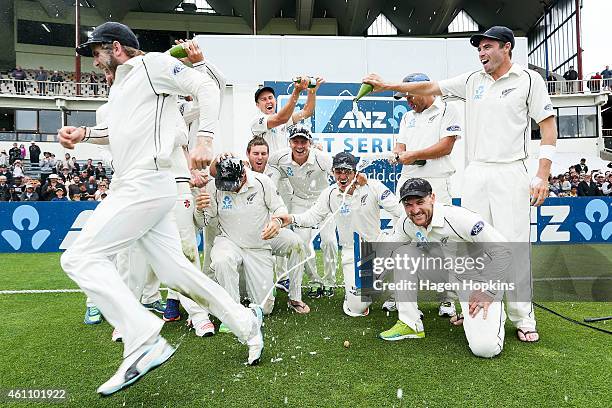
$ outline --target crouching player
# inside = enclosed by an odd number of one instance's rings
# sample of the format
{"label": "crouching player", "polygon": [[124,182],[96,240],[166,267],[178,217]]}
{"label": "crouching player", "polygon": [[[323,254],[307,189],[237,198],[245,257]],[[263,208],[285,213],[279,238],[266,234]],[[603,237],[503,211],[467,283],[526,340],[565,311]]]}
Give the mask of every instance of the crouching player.
{"label": "crouching player", "polygon": [[282,220],[284,225],[294,224],[299,227],[306,228],[314,226],[322,222],[331,214],[337,225],[340,241],[345,290],[343,309],[346,314],[353,317],[366,316],[369,312],[370,302],[362,298],[356,287],[355,280],[354,257],[354,232],[358,233],[362,238],[368,241],[375,241],[381,236],[380,219],[380,207],[384,208],[396,219],[403,215],[402,209],[393,193],[378,180],[367,180],[367,184],[361,181],[357,184],[357,160],[352,154],[345,152],[340,152],[333,158],[332,167],[336,183],[323,190],[313,206],[308,210],[299,214],[285,215],[277,218]]}
{"label": "crouching player", "polygon": [[[396,242],[413,242],[422,244],[441,242],[450,247],[449,243],[481,243],[485,246],[481,252],[488,261],[483,270],[490,278],[504,279],[511,262],[512,253],[504,243],[506,239],[479,215],[461,207],[437,204],[429,181],[419,178],[407,179],[400,189],[400,199],[405,211],[405,216],[395,225],[394,234],[386,240]],[[475,356],[491,358],[497,355],[503,350],[505,313],[502,305],[500,293],[476,290],[458,291],[462,311],[465,315],[463,325],[470,349]],[[421,338],[426,336],[416,301],[416,290],[411,290],[409,294],[403,293],[396,293],[399,320],[392,328],[379,334],[380,339],[392,341],[408,338]],[[457,273],[452,273],[451,282],[461,282],[462,277]],[[419,274],[418,278],[425,279],[423,275]]]}

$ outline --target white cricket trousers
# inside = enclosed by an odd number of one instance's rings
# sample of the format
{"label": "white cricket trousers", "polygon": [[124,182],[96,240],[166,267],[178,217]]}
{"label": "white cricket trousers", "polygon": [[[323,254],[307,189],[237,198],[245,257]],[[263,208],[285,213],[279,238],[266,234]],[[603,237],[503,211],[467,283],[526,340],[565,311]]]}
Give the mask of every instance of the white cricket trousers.
{"label": "white cricket trousers", "polygon": [[[336,282],[336,273],[338,254],[338,244],[336,234],[336,224],[333,216],[329,215],[321,224],[323,228],[316,229],[312,228],[294,228],[294,232],[301,238],[306,248],[306,257],[310,259],[306,260],[305,271],[311,282],[322,282],[324,286],[335,286]],[[316,261],[313,243],[312,243],[317,233],[320,233],[321,242],[320,246],[323,253],[324,275],[322,279],[319,276],[316,266]],[[294,196],[291,202],[291,206],[290,213],[295,214],[304,213],[314,205],[316,200],[310,201],[306,201],[298,199]]]}
{"label": "white cricket trousers", "polygon": [[[505,237],[509,242],[530,244],[530,195],[529,190],[530,182],[526,167],[522,160],[510,163],[489,163],[471,162],[465,170],[462,200],[462,206],[479,214]],[[536,325],[535,314],[530,298],[532,291],[532,281],[530,257],[527,250],[527,256],[514,256],[510,271],[517,271],[512,277],[507,278],[514,280],[516,290],[506,292],[506,305],[508,318],[518,328],[534,329]]]}
{"label": "white cricket trousers", "polygon": [[273,273],[274,258],[270,249],[250,249],[242,248],[225,236],[216,236],[211,253],[211,268],[214,272],[216,279],[234,301],[239,302],[240,298],[239,277],[239,269],[241,265],[244,273],[247,292],[252,302],[262,306],[265,314],[271,313],[274,305],[274,297],[271,293],[274,286]]}
{"label": "white cricket trousers", "polygon": [[140,244],[158,277],[170,287],[188,296],[209,309],[217,317],[243,342],[257,331],[257,322],[253,313],[232,299],[222,287],[200,272],[183,254],[178,228],[172,212],[177,194],[174,179],[168,170],[155,171],[142,169],[133,171],[113,184],[113,193],[100,203],[73,244],[61,257],[61,266],[99,308],[107,320],[123,334],[124,358],[147,341],[159,334],[163,321],[144,308],[121,279],[111,257],[136,242]]}
{"label": "white cricket trousers", "polygon": [[353,246],[343,246],[341,251],[342,267],[344,279],[345,293],[345,298],[349,310],[353,313],[360,315],[364,315],[371,304],[371,299],[366,299],[362,297],[360,292],[356,286],[354,255],[354,250]]}
{"label": "white cricket trousers", "polygon": [[[487,318],[483,318],[483,310],[480,310],[474,318],[469,315],[469,303],[463,300],[469,299],[469,292],[459,292],[461,310],[464,316],[463,329],[471,351],[476,357],[491,358],[501,353],[503,349],[505,333],[504,326],[506,317],[501,300],[492,302],[488,309]],[[402,290],[402,293],[396,292],[395,296],[399,320],[416,330],[424,330],[417,302],[418,290]],[[420,278],[418,274],[402,274],[402,279],[413,282],[416,288]],[[461,286],[457,276],[453,274],[449,282]]]}
{"label": "white cricket trousers", "polygon": [[[278,271],[276,280],[281,280],[278,276],[283,275],[290,280],[289,292],[288,296],[290,300],[301,301],[302,297],[301,287],[303,278],[305,253],[306,248],[301,238],[296,233],[289,229],[285,228],[281,228],[278,235],[268,241],[272,249],[272,254],[277,257],[287,258],[286,266],[286,270]],[[276,264],[278,267],[278,258]]]}

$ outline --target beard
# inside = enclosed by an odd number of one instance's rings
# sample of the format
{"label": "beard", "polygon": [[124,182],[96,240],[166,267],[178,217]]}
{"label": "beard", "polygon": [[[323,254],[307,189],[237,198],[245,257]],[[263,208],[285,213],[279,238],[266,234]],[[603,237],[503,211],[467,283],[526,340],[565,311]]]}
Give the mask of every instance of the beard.
{"label": "beard", "polygon": [[115,58],[111,51],[104,50],[102,54],[98,59],[98,67],[106,73],[109,73],[111,78],[110,83],[107,76],[107,82],[109,82],[109,86],[112,85],[112,81],[114,78],[118,65],[120,65],[119,61]]}

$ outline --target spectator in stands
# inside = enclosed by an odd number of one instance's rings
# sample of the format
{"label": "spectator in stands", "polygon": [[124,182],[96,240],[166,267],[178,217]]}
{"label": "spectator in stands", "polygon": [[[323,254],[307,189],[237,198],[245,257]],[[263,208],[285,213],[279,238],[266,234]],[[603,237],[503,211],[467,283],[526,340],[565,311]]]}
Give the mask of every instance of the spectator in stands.
{"label": "spectator in stands", "polygon": [[64,186],[58,181],[60,180],[59,176],[55,174],[51,174],[48,178],[46,183],[42,186],[42,200],[47,201],[51,201],[56,195],[56,190],[60,189],[64,190]]}
{"label": "spectator in stands", "polygon": [[25,94],[25,88],[26,72],[20,67],[22,66],[17,66],[12,72],[12,76],[15,81],[15,89],[17,94]]}
{"label": "spectator in stands", "polygon": [[48,74],[46,70],[41,66],[40,66],[38,71],[36,71],[35,78],[37,82],[39,95],[45,95],[46,93],[46,82],[48,79]]}
{"label": "spectator in stands", "polygon": [[601,191],[604,196],[612,196],[612,174],[608,174],[606,178],[606,181],[603,183]]}
{"label": "spectator in stands", "polygon": [[546,79],[548,83],[548,90],[549,94],[553,94],[557,92],[555,90],[556,84],[555,82],[556,80],[554,76],[551,71],[551,73],[549,73]]}
{"label": "spectator in stands", "polygon": [[9,158],[7,154],[5,149],[2,149],[0,152],[0,166],[5,165],[3,166],[8,166],[9,164]]}
{"label": "spectator in stands", "polygon": [[21,155],[21,152],[17,144],[18,143],[13,143],[13,147],[9,150],[9,164],[12,165],[15,161],[20,159]]}
{"label": "spectator in stands", "polygon": [[79,191],[80,200],[83,201],[93,200],[94,199],[94,195],[89,193],[87,189],[86,183],[82,183],[78,185]]}
{"label": "spectator in stands", "polygon": [[610,90],[611,88],[612,76],[612,72],[609,67],[607,64],[605,68],[601,73],[603,80],[603,85],[605,90]]}
{"label": "spectator in stands", "polygon": [[8,185],[13,183],[13,175],[11,171],[9,170],[8,169],[6,165],[0,164],[0,176],[2,176],[6,177]]}
{"label": "spectator in stands", "polygon": [[92,158],[88,159],[86,164],[83,169],[85,171],[87,171],[88,176],[87,176],[88,178],[95,175],[95,167],[94,167],[92,159],[90,159]]}
{"label": "spectator in stands", "polygon": [[103,166],[102,162],[98,162],[97,165],[97,167],[95,169],[95,176],[97,180],[99,180],[107,177],[105,168]]}
{"label": "spectator in stands", "polygon": [[35,141],[32,141],[30,146],[29,147],[30,164],[39,164],[40,160],[40,155],[41,151],[39,146],[37,145],[36,145]]}
{"label": "spectator in stands", "polygon": [[68,201],[67,197],[65,197],[65,193],[63,189],[60,188],[55,190],[55,197],[52,198],[51,201]]}
{"label": "spectator in stands", "polygon": [[44,156],[41,165],[40,163],[41,181],[44,184],[49,176],[53,171],[54,165],[52,162],[50,153],[48,152],[44,152],[43,155]]}
{"label": "spectator in stands", "polygon": [[69,200],[72,201],[81,201],[81,196],[79,192],[77,192],[70,196],[69,195]]}
{"label": "spectator in stands", "polygon": [[59,159],[56,163],[57,174],[61,174],[63,169],[66,168],[71,172],[73,164],[72,163],[71,156],[69,153],[65,153],[65,155],[64,159],[60,160]]}
{"label": "spectator in stands", "polygon": [[9,199],[6,201],[13,202],[19,202],[20,200],[20,193],[17,192],[15,186],[9,186]]}
{"label": "spectator in stands", "polygon": [[20,199],[20,201],[39,201],[39,198],[38,194],[34,191],[34,186],[31,184],[27,184],[25,187],[25,191],[21,194]]}
{"label": "spectator in stands", "polygon": [[601,193],[600,195],[607,195],[603,193],[603,185],[605,181],[605,177],[604,176],[602,173],[597,173],[597,174],[593,176],[593,178],[598,188]]}
{"label": "spectator in stands", "polygon": [[563,78],[567,81],[569,81],[566,87],[568,93],[572,93],[576,92],[577,86],[575,81],[578,80],[578,75],[577,71],[575,71],[573,66],[570,66],[568,72],[564,73]]}
{"label": "spectator in stands", "polygon": [[60,91],[61,87],[60,83],[64,82],[64,79],[56,69],[50,79],[52,83],[50,87],[52,92],[56,94]]}
{"label": "spectator in stands", "polygon": [[75,175],[64,184],[68,191],[68,197],[72,197],[73,194],[79,192],[79,186],[81,183],[80,177]]}
{"label": "spectator in stands", "polygon": [[600,196],[601,192],[598,187],[596,183],[592,179],[591,174],[587,173],[584,178],[578,185],[577,192],[579,196]]}
{"label": "spectator in stands", "polygon": [[566,194],[568,194],[571,189],[571,184],[568,178],[569,178],[569,173],[566,175],[559,175],[560,182],[561,186],[561,190]]}
{"label": "spectator in stands", "polygon": [[576,197],[578,196],[577,192],[577,188],[576,186],[572,186],[571,191],[570,189],[569,197]]}
{"label": "spectator in stands", "polygon": [[13,165],[12,169],[13,177],[15,178],[19,177],[23,177],[25,174],[21,160],[16,160]]}
{"label": "spectator in stands", "polygon": [[583,171],[584,173],[588,172],[588,167],[586,164],[586,160],[585,158],[581,158],[580,163],[574,166],[575,169],[578,174],[582,173]]}
{"label": "spectator in stands", "polygon": [[25,190],[25,186],[23,182],[23,177],[19,177],[15,176],[13,178],[13,187],[15,191],[15,192],[19,197]]}
{"label": "spectator in stands", "polygon": [[98,95],[99,80],[95,72],[93,72],[89,75],[89,79],[90,89],[94,95]]}
{"label": "spectator in stands", "polygon": [[70,168],[64,166],[59,174],[60,178],[64,184],[65,184],[70,181],[71,177]]}
{"label": "spectator in stands", "polygon": [[602,77],[599,72],[596,72],[595,74],[591,76],[590,80],[588,82],[588,86],[591,91],[591,92],[596,93],[600,92],[602,80]]}
{"label": "spectator in stands", "polygon": [[72,165],[72,173],[78,175],[80,171],[80,166],[78,162],[77,161],[76,157],[73,156],[71,161]]}
{"label": "spectator in stands", "polygon": [[95,193],[93,198],[97,201],[101,201],[103,199],[102,195],[106,195],[108,192],[107,190],[108,186],[107,181],[101,181],[98,185],[98,189]]}
{"label": "spectator in stands", "polygon": [[549,191],[553,193],[554,193],[555,196],[558,196],[561,191],[561,187],[557,178],[558,177],[549,177]]}
{"label": "spectator in stands", "polygon": [[2,175],[0,175],[0,202],[7,201],[9,201],[10,195],[9,191],[10,187],[7,181],[7,180],[6,176]]}
{"label": "spectator in stands", "polygon": [[20,159],[23,160],[27,157],[26,156],[27,152],[24,144],[20,144],[19,148],[20,150]]}
{"label": "spectator in stands", "polygon": [[93,197],[95,193],[98,189],[98,185],[94,176],[90,176],[86,184],[86,189],[89,195],[91,195]]}
{"label": "spectator in stands", "polygon": [[41,186],[42,188],[40,181],[37,179],[31,179],[29,182],[30,185],[31,183],[34,187],[34,192],[35,190],[38,195],[39,199],[40,202],[42,195],[42,191]]}

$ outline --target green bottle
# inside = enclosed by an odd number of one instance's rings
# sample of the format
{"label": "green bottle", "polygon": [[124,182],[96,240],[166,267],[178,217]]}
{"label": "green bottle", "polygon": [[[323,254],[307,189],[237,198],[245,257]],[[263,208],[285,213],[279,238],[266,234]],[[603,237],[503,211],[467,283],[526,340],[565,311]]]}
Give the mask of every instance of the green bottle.
{"label": "green bottle", "polygon": [[357,95],[353,100],[353,101],[357,101],[360,99],[373,91],[373,87],[371,84],[363,83],[362,83]]}
{"label": "green bottle", "polygon": [[426,164],[426,160],[418,159],[420,160],[416,160],[412,163],[410,164],[413,165],[420,166],[424,166]]}
{"label": "green bottle", "polygon": [[[316,78],[310,77],[305,78],[308,80],[308,88],[315,88],[317,84]],[[298,76],[293,78],[293,82],[297,84],[297,83],[301,82],[302,79],[303,78]]]}
{"label": "green bottle", "polygon": [[187,50],[188,44],[186,42],[175,45],[165,53],[169,53],[172,57],[179,58],[183,58],[187,57]]}

